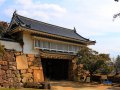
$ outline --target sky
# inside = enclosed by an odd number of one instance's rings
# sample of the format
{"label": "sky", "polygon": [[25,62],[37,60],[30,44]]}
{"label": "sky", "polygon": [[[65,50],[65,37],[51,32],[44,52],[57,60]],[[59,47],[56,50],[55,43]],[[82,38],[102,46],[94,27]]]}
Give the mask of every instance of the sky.
{"label": "sky", "polygon": [[13,12],[16,10],[18,14],[34,19],[52,24],[68,28],[72,29],[75,27],[78,34],[79,34],[84,37],[94,41],[95,39],[96,43],[96,44],[88,47],[99,52],[99,53],[103,53],[110,54],[111,57],[115,57],[120,54],[120,19],[119,17],[117,18],[113,21],[113,15],[120,12],[120,2],[116,2],[113,0],[69,0],[0,0],[0,19],[1,21],[5,21],[9,23],[12,17]]}

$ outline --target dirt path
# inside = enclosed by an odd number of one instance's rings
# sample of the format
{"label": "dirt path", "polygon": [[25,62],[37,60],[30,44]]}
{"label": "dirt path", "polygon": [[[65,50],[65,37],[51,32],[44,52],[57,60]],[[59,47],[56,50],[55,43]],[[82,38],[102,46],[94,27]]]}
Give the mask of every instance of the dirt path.
{"label": "dirt path", "polygon": [[54,81],[50,82],[52,86],[52,90],[120,90],[120,87],[116,88],[117,87],[107,86],[95,83],[89,84],[85,84],[77,82],[66,81],[62,81],[56,82],[58,81]]}

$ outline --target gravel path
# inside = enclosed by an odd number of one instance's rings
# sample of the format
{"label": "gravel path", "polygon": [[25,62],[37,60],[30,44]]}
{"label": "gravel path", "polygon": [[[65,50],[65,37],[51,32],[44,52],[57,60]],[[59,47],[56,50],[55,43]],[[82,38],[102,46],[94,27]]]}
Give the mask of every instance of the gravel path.
{"label": "gravel path", "polygon": [[102,84],[93,83],[85,84],[76,82],[66,81],[57,81],[59,82],[55,81],[51,81],[53,82],[50,82],[52,86],[52,90],[120,90],[120,87],[116,87],[101,85]]}

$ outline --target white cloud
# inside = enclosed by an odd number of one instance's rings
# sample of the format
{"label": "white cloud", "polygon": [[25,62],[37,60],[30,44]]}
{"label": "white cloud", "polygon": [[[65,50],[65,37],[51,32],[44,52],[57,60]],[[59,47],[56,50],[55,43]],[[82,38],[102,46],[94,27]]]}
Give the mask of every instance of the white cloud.
{"label": "white cloud", "polygon": [[10,8],[9,8],[4,11],[7,16],[10,17],[11,17],[13,13],[15,10],[16,9]]}
{"label": "white cloud", "polygon": [[9,16],[9,13],[13,13],[13,10],[16,9],[18,13],[19,14],[32,18],[40,20],[38,19],[41,19],[47,21],[51,18],[55,17],[59,18],[63,17],[66,13],[66,9],[62,7],[59,5],[55,4],[41,3],[39,1],[35,2],[32,1],[34,0],[14,0],[15,3],[16,4],[6,9],[5,12],[9,12],[8,14]]}
{"label": "white cloud", "polygon": [[32,0],[14,0],[16,4],[20,4],[24,6],[32,5],[33,1],[32,3]]}
{"label": "white cloud", "polygon": [[116,35],[117,36],[112,37],[114,36],[108,37],[104,36],[106,37],[102,37],[96,38],[97,40],[96,44],[88,47],[95,49],[93,50],[99,51],[99,53],[103,53],[112,54],[109,56],[113,57],[119,54],[120,54],[119,51],[120,53],[120,46],[119,42],[120,38],[118,34],[118,36]]}
{"label": "white cloud", "polygon": [[[16,9],[18,14],[22,15],[39,20],[40,20],[65,27],[70,28],[76,27],[77,32],[81,35],[86,38],[89,38],[90,36],[90,39],[95,40],[97,41],[96,45],[92,46],[92,48],[102,53],[109,53],[113,54],[115,52],[120,52],[120,45],[118,42],[120,39],[120,37],[116,37],[116,34],[120,34],[120,18],[116,19],[113,23],[112,19],[114,18],[112,18],[114,14],[119,12],[120,10],[120,2],[116,3],[115,4],[114,0],[87,0],[89,1],[81,0],[61,0],[61,2],[56,1],[57,4],[49,3],[43,3],[39,2],[42,0],[13,0],[14,2],[15,3],[10,6],[9,5],[5,11],[7,15],[11,16],[15,9]],[[43,1],[44,2],[47,0]]]}
{"label": "white cloud", "polygon": [[6,0],[0,0],[0,5],[2,5],[5,1]]}
{"label": "white cloud", "polygon": [[[79,1],[79,5],[80,4],[77,8],[78,11],[75,13],[70,12],[68,15],[68,21],[70,18],[73,23],[71,24],[74,25],[76,24],[77,30],[80,30],[78,31],[81,35],[81,33],[86,34],[86,36],[101,36],[106,34],[107,33],[116,32],[120,33],[120,29],[119,31],[120,25],[120,20],[118,19],[116,19],[113,23],[112,19],[113,21],[113,15],[118,12],[120,11],[120,3],[114,3],[114,0],[113,2],[108,0],[104,1],[99,1],[101,2],[94,0],[89,2],[92,2],[90,3],[82,0],[83,1],[76,0],[74,1]],[[82,5],[80,3],[81,1]]]}

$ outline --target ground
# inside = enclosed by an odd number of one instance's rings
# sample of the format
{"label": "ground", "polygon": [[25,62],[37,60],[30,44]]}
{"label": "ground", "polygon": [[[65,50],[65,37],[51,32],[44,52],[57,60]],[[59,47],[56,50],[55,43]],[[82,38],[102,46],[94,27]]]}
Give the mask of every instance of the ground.
{"label": "ground", "polygon": [[53,81],[52,83],[51,81],[52,89],[53,90],[120,90],[120,87],[109,86],[101,85],[103,84],[93,83],[86,83],[88,84],[84,83],[75,82],[67,81],[61,81],[57,82]]}
{"label": "ground", "polygon": [[[96,82],[92,83],[83,83],[68,81],[52,81],[50,82],[52,86],[52,89],[50,90],[120,90],[120,88],[119,86],[118,88],[116,83],[114,86],[109,86],[101,84],[95,83]],[[27,88],[29,89],[23,88],[21,89],[0,89],[1,90],[44,90],[42,89],[33,89]]]}

